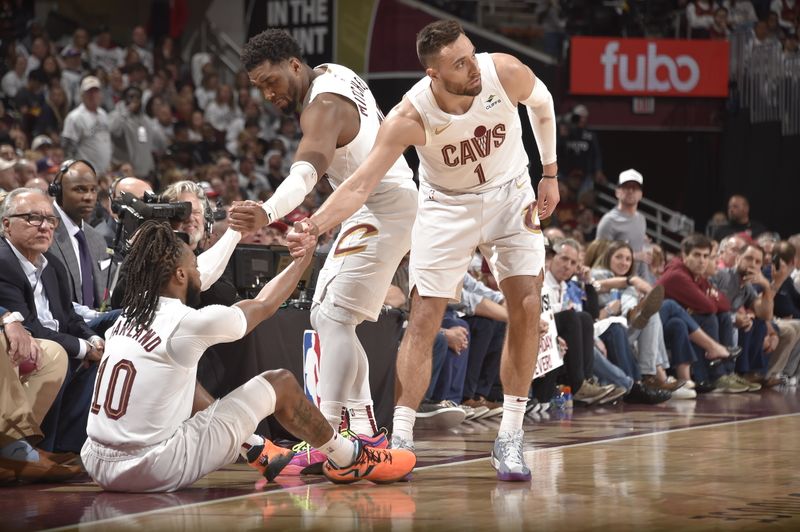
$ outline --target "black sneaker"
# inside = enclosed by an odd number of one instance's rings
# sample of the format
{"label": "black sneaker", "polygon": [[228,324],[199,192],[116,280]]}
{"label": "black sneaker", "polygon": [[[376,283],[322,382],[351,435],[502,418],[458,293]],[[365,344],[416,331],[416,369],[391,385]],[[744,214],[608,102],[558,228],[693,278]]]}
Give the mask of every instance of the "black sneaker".
{"label": "black sneaker", "polygon": [[666,401],[671,398],[671,391],[648,387],[639,382],[635,382],[628,394],[624,397],[624,401],[628,403],[639,404],[658,404]]}

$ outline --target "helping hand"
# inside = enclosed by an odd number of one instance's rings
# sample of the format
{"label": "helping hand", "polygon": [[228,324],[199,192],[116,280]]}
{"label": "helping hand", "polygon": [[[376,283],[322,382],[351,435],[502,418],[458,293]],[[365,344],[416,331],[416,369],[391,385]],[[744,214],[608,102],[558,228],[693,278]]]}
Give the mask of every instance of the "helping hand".
{"label": "helping hand", "polygon": [[269,221],[266,213],[259,203],[249,200],[245,201],[238,201],[233,203],[229,213],[229,227],[243,234],[249,233],[253,233],[264,226],[268,225]]}
{"label": "helping hand", "polygon": [[293,258],[297,259],[301,259],[313,254],[316,247],[317,239],[314,229],[316,226],[308,219],[295,223],[293,228],[287,235],[287,245]]}

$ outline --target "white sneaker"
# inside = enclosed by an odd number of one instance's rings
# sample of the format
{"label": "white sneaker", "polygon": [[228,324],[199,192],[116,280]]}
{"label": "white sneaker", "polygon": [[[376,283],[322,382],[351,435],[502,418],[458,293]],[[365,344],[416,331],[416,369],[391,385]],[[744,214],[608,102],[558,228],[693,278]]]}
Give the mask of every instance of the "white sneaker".
{"label": "white sneaker", "polygon": [[466,412],[451,401],[442,401],[438,403],[423,402],[416,413],[417,423],[427,428],[448,429],[457,426],[465,420],[466,416]]}
{"label": "white sneaker", "polygon": [[684,386],[672,391],[671,399],[696,399],[698,393],[693,389],[688,388],[684,384]]}
{"label": "white sneaker", "polygon": [[522,428],[512,432],[508,431],[504,431],[499,433],[495,441],[491,456],[491,460],[492,466],[496,469],[498,480],[505,481],[531,481],[531,472],[525,463],[523,452],[523,437],[524,433]]}

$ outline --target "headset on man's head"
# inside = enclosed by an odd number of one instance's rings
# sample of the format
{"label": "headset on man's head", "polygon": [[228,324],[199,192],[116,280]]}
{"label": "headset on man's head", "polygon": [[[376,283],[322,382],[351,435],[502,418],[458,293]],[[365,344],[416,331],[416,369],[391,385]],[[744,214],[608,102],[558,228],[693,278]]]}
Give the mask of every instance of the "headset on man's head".
{"label": "headset on man's head", "polygon": [[53,180],[53,182],[48,185],[47,191],[50,196],[54,197],[59,205],[62,203],[63,188],[62,183],[64,174],[68,172],[72,166],[78,163],[83,163],[89,167],[94,175],[97,175],[96,171],[91,163],[84,159],[68,159],[63,162]]}

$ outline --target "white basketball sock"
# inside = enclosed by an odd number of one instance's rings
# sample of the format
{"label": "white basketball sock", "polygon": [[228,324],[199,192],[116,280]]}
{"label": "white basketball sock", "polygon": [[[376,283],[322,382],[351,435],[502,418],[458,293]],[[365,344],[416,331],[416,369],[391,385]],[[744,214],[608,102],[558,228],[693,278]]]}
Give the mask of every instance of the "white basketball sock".
{"label": "white basketball sock", "polygon": [[253,447],[264,445],[265,441],[263,437],[256,434],[251,434],[242,445],[239,452],[242,457],[247,461],[247,454],[249,450]]}
{"label": "white basketball sock", "polygon": [[347,438],[342,436],[334,429],[332,438],[320,447],[320,451],[322,451],[334,465],[340,468],[350,465],[356,460],[355,451],[355,444]]}
{"label": "white basketball sock", "polygon": [[413,429],[416,417],[416,412],[411,408],[403,406],[395,406],[393,420],[393,435],[396,435],[408,441],[413,441]]}
{"label": "white basketball sock", "polygon": [[528,398],[509,395],[504,395],[503,410],[500,426],[498,432],[513,432],[522,428]]}

